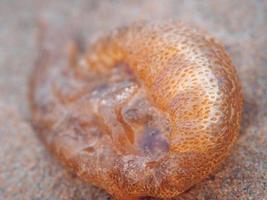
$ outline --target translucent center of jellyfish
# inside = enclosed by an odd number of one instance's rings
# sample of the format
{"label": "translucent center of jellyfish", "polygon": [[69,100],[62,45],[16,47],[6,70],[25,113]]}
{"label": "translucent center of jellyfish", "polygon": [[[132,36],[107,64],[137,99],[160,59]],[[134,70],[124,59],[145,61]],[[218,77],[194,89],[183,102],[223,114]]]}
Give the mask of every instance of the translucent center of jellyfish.
{"label": "translucent center of jellyfish", "polygon": [[[80,130],[84,130],[83,133],[74,133],[85,135],[86,137],[83,136],[82,146],[89,144],[93,144],[89,148],[91,152],[97,142],[92,141],[104,139],[110,141],[111,147],[119,154],[133,154],[154,157],[158,157],[165,154],[169,151],[169,145],[168,136],[170,132],[170,126],[168,116],[152,105],[148,97],[147,93],[142,85],[130,70],[127,64],[119,64],[111,70],[108,74],[92,74],[81,80],[74,78],[67,77],[59,82],[61,86],[58,90],[61,97],[73,96],[69,98],[71,102],[69,107],[73,116],[75,116],[76,121],[84,123],[76,123],[76,129]],[[79,95],[75,100],[74,95]],[[97,130],[98,134],[91,130]],[[71,83],[77,87],[70,86]],[[68,88],[66,82],[69,86]],[[87,124],[85,129],[85,124]],[[83,138],[88,138],[87,140]]]}
{"label": "translucent center of jellyfish", "polygon": [[107,127],[108,133],[116,148],[119,152],[128,153],[133,153],[158,156],[157,155],[168,152],[169,148],[169,144],[166,136],[169,134],[169,122],[165,114],[164,114],[151,104],[145,90],[140,82],[133,75],[126,64],[120,64],[113,69],[102,85],[93,89],[91,95],[91,103],[94,107],[94,113],[100,116],[104,123]]}

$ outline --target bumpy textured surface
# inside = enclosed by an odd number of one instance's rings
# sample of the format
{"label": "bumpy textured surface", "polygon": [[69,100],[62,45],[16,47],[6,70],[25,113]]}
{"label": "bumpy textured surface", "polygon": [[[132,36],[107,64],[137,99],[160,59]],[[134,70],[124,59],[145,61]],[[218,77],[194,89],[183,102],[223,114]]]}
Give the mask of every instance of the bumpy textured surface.
{"label": "bumpy textured surface", "polygon": [[95,0],[48,0],[44,1],[36,0],[2,0],[0,6],[0,19],[1,23],[0,34],[0,99],[1,103],[0,122],[0,195],[2,199],[19,200],[23,199],[92,200],[108,200],[113,199],[105,191],[86,183],[67,171],[62,166],[44,147],[31,127],[29,120],[28,98],[27,93],[29,76],[32,70],[39,49],[36,45],[36,20],[43,14],[48,17],[49,24],[55,22],[62,25],[66,20],[71,28],[75,28],[77,32],[84,33],[84,38],[91,38],[103,31],[108,31],[140,19],[166,19],[173,18],[197,24],[223,42],[232,59],[242,83],[244,98],[244,112],[240,135],[229,157],[217,171],[211,174],[207,178],[173,199],[178,200],[258,200],[267,199],[267,107],[267,54],[267,0],[251,0],[226,0],[222,1],[206,0],[201,1],[193,0],[179,1],[175,0],[159,1],[105,0],[101,1]]}
{"label": "bumpy textured surface", "polygon": [[67,49],[68,53],[57,44],[57,37],[63,37],[63,34],[51,35],[44,30],[41,35],[40,47],[41,51],[30,83],[32,115],[33,123],[48,147],[60,160],[85,181],[92,183],[105,189],[118,199],[135,199],[145,196],[150,196],[166,198],[176,196],[204,178],[214,170],[228,154],[239,133],[242,105],[242,96],[239,80],[229,57],[222,46],[212,38],[197,29],[187,26],[179,22],[163,22],[159,24],[151,23],[138,23],[128,27],[124,27],[99,39],[90,46],[89,50],[83,53],[79,43],[70,41]]}

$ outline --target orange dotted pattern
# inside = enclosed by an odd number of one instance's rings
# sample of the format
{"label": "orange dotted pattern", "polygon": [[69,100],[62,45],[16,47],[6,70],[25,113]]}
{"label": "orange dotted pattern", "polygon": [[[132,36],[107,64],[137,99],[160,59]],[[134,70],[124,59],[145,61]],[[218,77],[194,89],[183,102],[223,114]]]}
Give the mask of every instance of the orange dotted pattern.
{"label": "orange dotted pattern", "polygon": [[178,22],[158,23],[138,23],[128,27],[124,27],[102,37],[92,44],[86,52],[80,52],[78,46],[74,43],[70,44],[68,58],[63,54],[53,54],[53,50],[42,47],[41,56],[33,74],[30,97],[33,123],[49,148],[66,166],[84,180],[103,188],[118,199],[136,199],[143,196],[148,196],[168,198],[178,195],[213,172],[227,156],[238,135],[240,124],[243,100],[239,80],[230,59],[223,46],[217,41],[202,31]]}

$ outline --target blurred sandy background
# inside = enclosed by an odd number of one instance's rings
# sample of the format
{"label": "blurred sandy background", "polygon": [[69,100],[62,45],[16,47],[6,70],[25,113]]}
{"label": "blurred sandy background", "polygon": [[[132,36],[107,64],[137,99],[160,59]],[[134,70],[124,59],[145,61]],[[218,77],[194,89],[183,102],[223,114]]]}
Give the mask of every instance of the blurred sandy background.
{"label": "blurred sandy background", "polygon": [[35,135],[29,123],[29,113],[27,101],[27,81],[37,55],[36,40],[37,27],[36,22],[40,16],[45,16],[52,21],[67,22],[80,28],[85,37],[89,38],[101,32],[110,30],[124,24],[141,19],[180,19],[184,21],[197,24],[207,30],[213,35],[223,41],[233,60],[242,81],[245,99],[244,116],[240,137],[230,157],[217,172],[175,199],[180,200],[248,200],[262,200],[267,199],[267,1],[261,0],[242,0],[238,1],[228,0],[220,1],[212,0],[208,1],[190,0],[181,1],[177,0],[168,1],[114,0],[107,1],[71,0],[58,1],[48,0],[0,0],[0,199],[30,199],[39,200],[49,199],[56,200],[71,199],[79,200],[112,199],[105,192],[95,187],[83,183],[65,170],[49,155]]}

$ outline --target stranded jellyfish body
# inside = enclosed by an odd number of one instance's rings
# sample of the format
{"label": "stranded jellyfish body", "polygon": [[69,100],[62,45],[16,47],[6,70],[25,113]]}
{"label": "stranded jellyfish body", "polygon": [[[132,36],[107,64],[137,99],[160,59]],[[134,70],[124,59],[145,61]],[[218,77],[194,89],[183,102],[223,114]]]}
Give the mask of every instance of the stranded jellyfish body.
{"label": "stranded jellyfish body", "polygon": [[30,87],[30,100],[33,124],[40,137],[51,152],[69,169],[83,180],[105,189],[109,193],[119,200],[137,199],[144,196],[167,198],[173,197],[183,192],[212,173],[229,154],[230,150],[237,138],[239,132],[242,106],[242,96],[240,83],[229,56],[222,45],[216,40],[199,30],[179,22],[152,23],[142,22],[118,29],[106,35],[102,36],[82,51],[81,45],[63,34],[50,34],[45,32],[40,41],[40,52],[32,77]]}

